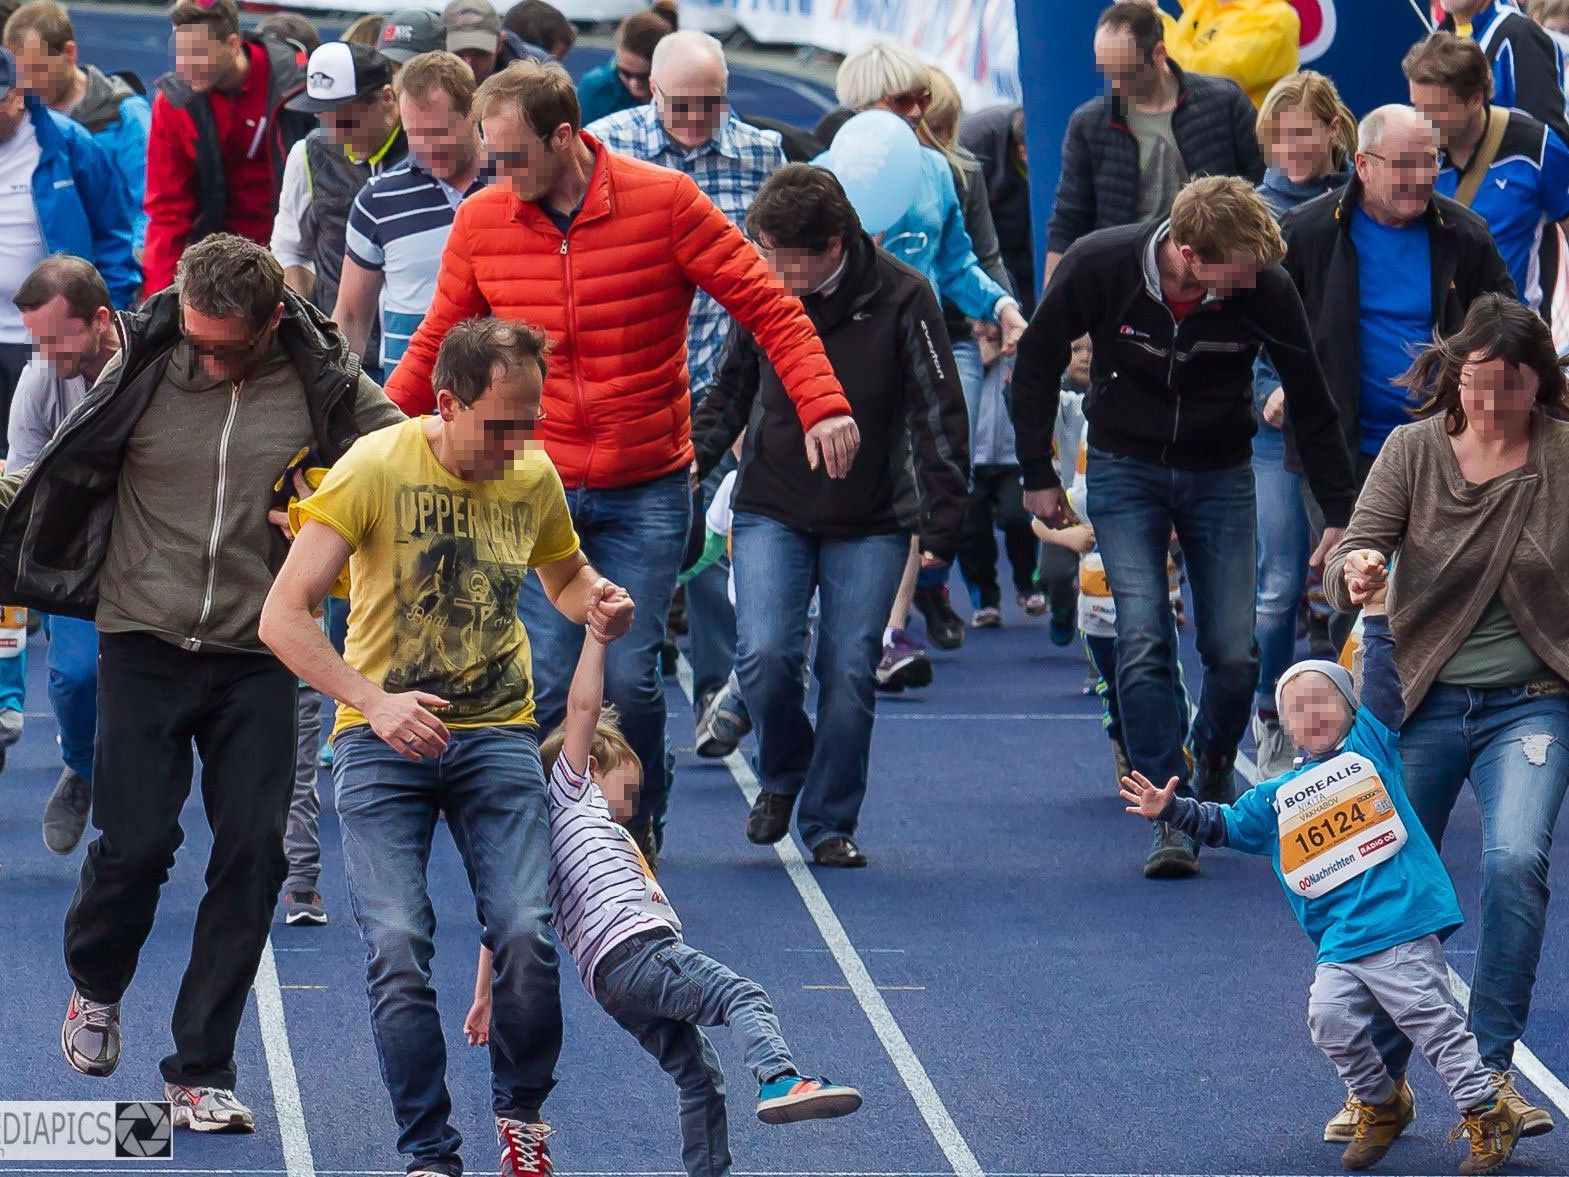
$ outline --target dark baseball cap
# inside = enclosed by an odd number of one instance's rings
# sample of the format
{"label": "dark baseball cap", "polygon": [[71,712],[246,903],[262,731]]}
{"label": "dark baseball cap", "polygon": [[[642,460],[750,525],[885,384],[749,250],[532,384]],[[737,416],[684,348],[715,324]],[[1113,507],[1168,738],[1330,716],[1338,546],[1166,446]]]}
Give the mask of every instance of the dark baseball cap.
{"label": "dark baseball cap", "polygon": [[483,52],[495,52],[502,27],[501,17],[490,0],[452,0],[442,13],[442,21],[447,31],[445,48],[455,54],[461,50],[477,50]]}
{"label": "dark baseball cap", "polygon": [[441,20],[435,13],[421,9],[404,9],[391,14],[384,22],[378,47],[381,53],[393,62],[401,64],[422,53],[444,50],[447,46],[447,32]]}
{"label": "dark baseball cap", "polygon": [[393,82],[391,62],[373,48],[362,44],[334,41],[322,44],[310,55],[306,70],[306,90],[286,104],[288,110],[317,113],[374,95]]}

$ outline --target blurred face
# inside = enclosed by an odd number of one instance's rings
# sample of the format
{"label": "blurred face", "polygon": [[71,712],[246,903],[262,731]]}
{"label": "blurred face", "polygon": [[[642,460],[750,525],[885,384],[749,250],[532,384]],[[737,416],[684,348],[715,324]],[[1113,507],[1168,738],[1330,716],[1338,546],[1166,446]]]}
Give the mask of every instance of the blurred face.
{"label": "blurred face", "polygon": [[758,245],[772,272],[790,294],[802,297],[822,287],[837,271],[843,259],[843,242],[838,240],[832,242],[827,250],[817,252],[799,247],[776,247],[767,235],[760,235]]}
{"label": "blurred face", "polygon": [[1326,675],[1308,671],[1293,678],[1287,684],[1282,696],[1282,723],[1294,743],[1312,756],[1318,756],[1334,748],[1349,730],[1351,715],[1345,698]]}
{"label": "blurred face", "polygon": [[379,94],[345,103],[320,113],[319,119],[333,145],[345,148],[357,158],[366,159],[383,146],[397,121],[397,107],[390,87],[385,87]]}
{"label": "blurred face", "polygon": [[1325,123],[1304,107],[1279,110],[1270,131],[1269,150],[1270,162],[1294,183],[1303,184],[1328,174],[1332,169],[1333,136],[1339,130],[1338,123]]}
{"label": "blurred face", "polygon": [[1437,134],[1439,146],[1448,151],[1459,144],[1479,121],[1485,102],[1484,97],[1476,96],[1468,100],[1460,98],[1454,91],[1445,86],[1412,82],[1409,87],[1411,105],[1432,124]]}
{"label": "blurred face", "polygon": [[220,318],[203,314],[182,300],[181,307],[182,334],[198,357],[203,372],[214,380],[232,382],[241,381],[267,353],[283,311],[281,302],[275,309],[269,321],[258,329],[243,315]]}
{"label": "blurred face", "polygon": [[89,374],[88,369],[96,367],[105,350],[105,334],[113,331],[111,312],[102,307],[90,320],[84,321],[75,317],[63,297],[57,296],[36,309],[21,312],[21,318],[39,353],[58,377],[67,380]]}
{"label": "blurred face", "polygon": [[1369,151],[1357,153],[1356,160],[1357,173],[1364,186],[1363,205],[1370,215],[1385,223],[1408,224],[1423,215],[1432,197],[1438,166],[1436,132],[1425,119],[1418,118],[1413,124],[1386,128],[1382,143]]}
{"label": "blurred face", "polygon": [[601,771],[596,761],[591,758],[590,775],[605,797],[613,818],[620,823],[628,822],[636,813],[636,804],[642,781],[642,774],[635,764],[619,765],[607,771]]}
{"label": "blurred face", "polygon": [[481,123],[480,134],[485,153],[494,166],[498,182],[505,183],[521,201],[537,201],[549,193],[565,169],[573,138],[569,126],[562,124],[546,141],[535,133],[516,105],[493,109]]}
{"label": "blurred face", "polygon": [[1569,35],[1569,17],[1559,16],[1548,17],[1543,22],[1543,27],[1552,32],[1558,34]]}
{"label": "blurred face", "polygon": [[206,24],[189,24],[174,29],[175,73],[198,93],[204,93],[214,88],[228,76],[241,49],[240,39],[237,35],[226,38],[215,37]]}
{"label": "blurred face", "polygon": [[916,88],[887,95],[867,109],[883,109],[895,114],[913,127],[920,123],[927,108],[931,104],[932,96],[929,87],[921,86]]}
{"label": "blurred face", "polygon": [[1088,388],[1091,379],[1092,351],[1089,336],[1082,336],[1073,342],[1067,374],[1070,382],[1080,389]]}
{"label": "blurred face", "polygon": [[0,98],[0,144],[9,141],[15,134],[25,116],[25,107],[24,96],[21,90],[13,88],[4,98]]}
{"label": "blurred face", "polygon": [[545,419],[540,404],[543,382],[539,368],[530,362],[516,369],[493,368],[490,384],[471,406],[464,406],[449,389],[437,390],[437,408],[448,443],[466,477],[476,480],[500,478],[524,449],[533,443],[540,422]]}
{"label": "blurred face", "polygon": [[1235,250],[1224,259],[1213,261],[1203,259],[1190,246],[1178,246],[1187,272],[1188,282],[1197,284],[1207,291],[1222,297],[1255,287],[1259,272],[1263,268],[1255,259]]}
{"label": "blurred face", "polygon": [[1143,102],[1155,97],[1159,90],[1167,53],[1163,44],[1147,55],[1140,50],[1132,33],[1125,28],[1101,28],[1095,35],[1094,48],[1096,67],[1106,80],[1110,94],[1125,102]]}
{"label": "blurred face", "polygon": [[54,105],[66,99],[75,83],[77,52],[76,42],[67,42],[60,53],[51,52],[36,32],[29,31],[17,42],[8,45],[16,56],[19,87],[26,93],[38,96],[47,104]]}
{"label": "blurred face", "polygon": [[651,72],[651,60],[618,46],[614,55],[614,69],[622,83],[635,98],[644,103],[652,98]]}
{"label": "blurred face", "polygon": [[1514,433],[1523,428],[1531,415],[1540,387],[1540,378],[1532,367],[1512,365],[1500,358],[1485,358],[1474,352],[1460,370],[1460,402],[1470,426],[1486,433]]}
{"label": "blurred face", "polygon": [[455,111],[450,96],[440,89],[432,89],[421,101],[405,94],[399,101],[399,111],[412,154],[428,172],[448,182],[467,174],[477,160],[479,145],[472,119]]}
{"label": "blurred face", "polygon": [[494,73],[497,59],[497,52],[467,48],[456,51],[456,55],[468,65],[474,74],[476,82],[483,82]]}
{"label": "blurred face", "polygon": [[660,76],[652,82],[652,93],[662,125],[672,140],[688,150],[701,146],[715,138],[728,112],[727,97],[727,78],[724,65],[705,54],[686,60],[665,61],[662,57]]}

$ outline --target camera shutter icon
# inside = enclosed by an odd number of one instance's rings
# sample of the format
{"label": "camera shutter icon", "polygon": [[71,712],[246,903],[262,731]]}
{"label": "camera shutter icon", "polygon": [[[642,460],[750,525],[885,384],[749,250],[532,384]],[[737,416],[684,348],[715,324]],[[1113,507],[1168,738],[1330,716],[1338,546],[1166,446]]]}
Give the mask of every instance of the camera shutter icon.
{"label": "camera shutter icon", "polygon": [[115,1152],[116,1158],[139,1159],[166,1159],[172,1157],[172,1124],[170,1106],[167,1102],[134,1102],[116,1104],[116,1131]]}

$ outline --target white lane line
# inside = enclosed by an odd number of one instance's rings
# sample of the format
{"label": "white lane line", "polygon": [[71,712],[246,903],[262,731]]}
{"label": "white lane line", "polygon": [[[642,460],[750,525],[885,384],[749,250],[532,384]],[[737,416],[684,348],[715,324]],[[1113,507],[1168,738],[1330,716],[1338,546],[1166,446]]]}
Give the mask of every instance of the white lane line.
{"label": "white lane line", "polygon": [[[1565,1116],[1569,1118],[1569,1088],[1529,1048],[1523,1040],[1517,1042],[1514,1059],[1515,1069],[1528,1080]],[[1470,988],[1451,965],[1448,969],[1450,984],[1459,1005],[1464,1010],[1470,1001]],[[1237,755],[1237,769],[1250,784],[1257,784],[1258,772],[1255,763],[1240,751]],[[1450,950],[1455,955],[1474,955],[1476,950]]]}
{"label": "white lane line", "polygon": [[1042,712],[974,713],[926,712],[917,710],[895,710],[884,704],[878,708],[877,720],[908,721],[916,720],[935,721],[961,721],[965,720],[1003,722],[1038,721],[1103,721],[1100,712]]}
{"label": "white lane line", "polygon": [[269,938],[265,945],[254,983],[259,1021],[278,1123],[287,1177],[319,1177],[315,1168],[295,1066],[289,1042],[282,997],[272,944]]}
{"label": "white lane line", "polygon": [[[915,1105],[957,1177],[984,1177],[983,1171],[869,973],[867,967],[819,885],[811,873],[793,836],[788,836],[773,846],[775,851],[871,1025],[911,1095]],[[723,760],[749,806],[756,800],[761,786],[740,752],[735,752]],[[689,702],[695,697],[691,668],[684,655],[678,662],[678,681]]]}

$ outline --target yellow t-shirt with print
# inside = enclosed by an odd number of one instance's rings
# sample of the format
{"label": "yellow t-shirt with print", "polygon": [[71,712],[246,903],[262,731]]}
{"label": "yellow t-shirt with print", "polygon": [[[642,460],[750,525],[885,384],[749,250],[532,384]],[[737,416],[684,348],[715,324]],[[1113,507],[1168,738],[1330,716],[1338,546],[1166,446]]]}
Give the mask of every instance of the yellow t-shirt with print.
{"label": "yellow t-shirt with print", "polygon": [[[363,436],[336,465],[316,492],[298,505],[301,515],[336,530],[351,546],[349,634],[344,658],[355,669],[390,692],[427,691],[452,704],[440,717],[451,728],[534,724],[531,657],[527,636],[518,614],[518,598],[529,569],[571,556],[579,548],[559,474],[542,451],[530,449],[501,479],[469,482],[452,476],[435,458],[419,418]],[[356,709],[339,706],[333,736],[367,721]]]}

